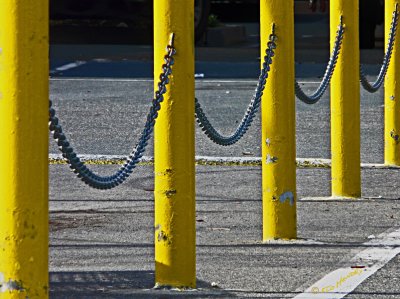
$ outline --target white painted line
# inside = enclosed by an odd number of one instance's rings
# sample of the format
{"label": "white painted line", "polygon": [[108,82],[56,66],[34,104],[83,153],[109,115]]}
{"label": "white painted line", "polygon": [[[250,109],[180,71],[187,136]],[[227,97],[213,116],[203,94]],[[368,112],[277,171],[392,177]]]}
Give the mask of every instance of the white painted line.
{"label": "white painted line", "polygon": [[55,70],[51,70],[50,73],[53,74],[55,73],[64,71],[79,67],[79,66],[83,65],[87,63],[86,61],[77,61],[63,65],[59,67],[56,67]]}
{"label": "white painted line", "polygon": [[[261,165],[261,157],[229,157],[207,156],[195,156],[195,162],[202,164],[240,164]],[[307,168],[331,168],[331,159],[315,158],[297,158],[296,161],[298,167]],[[119,155],[83,154],[78,156],[82,161],[86,161],[111,162],[107,164],[112,164],[113,161],[118,162],[126,159],[127,155]],[[367,169],[400,169],[400,166],[393,166],[381,164],[369,163],[362,163],[360,168]],[[49,159],[55,161],[61,161],[65,160],[61,154],[49,154]],[[140,161],[145,162],[154,162],[154,157],[148,156],[143,156]]]}
{"label": "white painted line", "polygon": [[[102,82],[153,82],[153,79],[141,78],[134,79],[133,77],[132,79],[126,78],[83,78],[79,77],[81,78],[50,78],[50,81],[82,81],[97,82],[95,81]],[[231,80],[211,79],[207,80],[201,79],[203,80],[196,80],[197,82],[208,83],[251,83],[255,85],[257,84],[257,81],[249,79],[250,80]],[[304,84],[319,84],[322,82],[310,81],[300,81],[297,83]]]}
{"label": "white painted line", "polygon": [[305,292],[294,297],[297,299],[336,299],[343,298],[350,293],[369,277],[384,266],[397,255],[400,253],[400,229],[390,233],[386,232],[378,236],[377,238],[364,243],[363,245],[370,247],[360,252],[351,259],[346,267],[340,268],[328,274],[305,290]]}

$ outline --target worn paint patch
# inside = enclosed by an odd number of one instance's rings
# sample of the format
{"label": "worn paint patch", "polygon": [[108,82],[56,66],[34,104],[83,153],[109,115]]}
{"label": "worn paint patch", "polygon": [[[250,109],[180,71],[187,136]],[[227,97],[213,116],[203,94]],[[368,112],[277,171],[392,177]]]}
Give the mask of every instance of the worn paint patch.
{"label": "worn paint patch", "polygon": [[177,193],[178,192],[174,189],[169,189],[171,190],[166,190],[165,193],[165,195],[169,198],[173,196],[173,195]]}
{"label": "worn paint patch", "polygon": [[167,175],[169,175],[173,174],[173,169],[169,168],[168,167],[165,171],[166,176]]}
{"label": "worn paint patch", "polygon": [[167,234],[162,230],[161,229],[157,235],[157,238],[158,242],[167,242],[169,244],[171,243]]}
{"label": "worn paint patch", "polygon": [[267,155],[266,164],[272,164],[277,162],[278,160],[278,158],[273,156],[270,156],[269,154]]}
{"label": "worn paint patch", "polygon": [[279,199],[281,203],[283,203],[287,200],[289,200],[291,206],[295,205],[294,204],[294,196],[293,192],[289,191],[286,192],[280,195]]}
{"label": "worn paint patch", "polygon": [[390,135],[394,140],[397,145],[400,141],[400,136],[397,134],[396,133],[393,129],[390,133]]}
{"label": "worn paint patch", "polygon": [[[170,177],[174,175],[174,170],[170,168],[169,168],[165,169],[165,171],[157,172],[156,171],[155,175],[160,176],[166,177]],[[154,163],[154,159],[152,162]]]}
{"label": "worn paint patch", "polygon": [[10,279],[7,281],[5,281],[3,273],[0,273],[0,293],[3,293],[12,291],[16,291],[21,292],[25,291],[21,281],[18,281]]}

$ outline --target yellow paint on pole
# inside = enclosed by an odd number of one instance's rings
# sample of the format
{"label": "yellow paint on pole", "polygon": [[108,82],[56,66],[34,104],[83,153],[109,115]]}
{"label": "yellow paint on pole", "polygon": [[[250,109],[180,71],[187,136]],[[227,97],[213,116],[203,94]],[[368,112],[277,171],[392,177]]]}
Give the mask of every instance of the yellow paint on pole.
{"label": "yellow paint on pole", "polygon": [[347,0],[330,0],[330,7],[331,47],[334,46],[338,24],[342,15],[345,28],[343,41],[339,57],[331,83],[331,144],[332,166],[332,196],[337,197],[346,197],[357,198],[361,196],[360,148],[360,87],[359,74],[360,70],[359,65],[360,60],[359,47],[359,1],[355,0],[351,1]]}
{"label": "yellow paint on pole", "polygon": [[[400,40],[399,42],[400,31],[398,27],[390,64],[385,79],[385,90],[384,94],[385,112],[384,139],[385,144],[384,149],[384,159],[386,165],[393,165],[400,166],[400,88],[400,78],[399,80],[400,72]],[[393,12],[400,1],[398,0],[385,0],[385,36],[386,38],[389,35]],[[388,40],[385,38],[385,49],[387,48]]]}
{"label": "yellow paint on pole", "polygon": [[0,6],[0,169],[0,298],[48,298],[48,123],[48,1],[2,0]]}
{"label": "yellow paint on pole", "polygon": [[155,275],[156,285],[194,288],[196,284],[195,232],[195,182],[194,139],[194,1],[180,0],[154,0],[154,73],[156,82],[161,71],[166,47],[169,41],[171,33],[175,33],[175,43],[176,53],[170,83],[167,87],[168,91],[164,97],[156,124],[155,131],[154,151],[155,157]]}
{"label": "yellow paint on pole", "polygon": [[292,239],[297,237],[296,222],[296,169],[295,128],[295,106],[294,83],[295,78],[294,61],[294,0],[261,0],[261,56],[264,56],[273,22],[276,26],[275,31],[277,38],[277,47],[262,100],[262,183],[263,205],[263,240],[276,239]]}

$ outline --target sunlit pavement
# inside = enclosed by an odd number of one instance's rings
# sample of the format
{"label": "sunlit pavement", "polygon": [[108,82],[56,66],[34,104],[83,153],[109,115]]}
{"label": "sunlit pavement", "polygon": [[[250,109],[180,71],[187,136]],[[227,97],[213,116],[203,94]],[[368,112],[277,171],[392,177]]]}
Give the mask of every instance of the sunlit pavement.
{"label": "sunlit pavement", "polygon": [[[154,290],[154,226],[153,165],[140,165],[125,183],[110,192],[91,189],[78,180],[66,165],[50,165],[50,277],[52,298],[135,298],[204,297],[340,298],[400,298],[398,249],[400,244],[400,174],[398,169],[362,168],[362,200],[325,200],[330,194],[330,168],[298,168],[297,175],[298,240],[262,243],[261,166],[222,165],[196,166],[197,290]],[[134,146],[144,123],[153,94],[152,50],[142,46],[99,46],[59,45],[52,48],[50,94],[66,134],[77,153],[88,157],[99,155],[128,155]],[[227,52],[223,49],[198,49],[196,94],[210,119],[222,133],[232,132],[241,118],[253,94],[259,67],[259,53],[256,47],[239,47]],[[296,100],[297,138],[297,158],[330,158],[330,117],[328,92],[317,105],[308,106]],[[361,92],[361,158],[363,163],[383,164],[383,90],[374,95]],[[196,156],[236,158],[260,156],[260,120],[258,116],[246,136],[234,146],[222,148],[214,144],[197,127],[196,132]],[[309,93],[317,87],[329,55],[329,49],[311,49],[319,61],[310,62],[310,52],[299,50],[297,57],[296,74],[303,88]],[[378,72],[381,49],[365,52],[368,73],[371,81]],[[94,170],[102,174],[113,173],[118,165],[90,165]],[[50,140],[50,154],[59,153],[54,141]],[[153,156],[152,141],[145,155]]]}

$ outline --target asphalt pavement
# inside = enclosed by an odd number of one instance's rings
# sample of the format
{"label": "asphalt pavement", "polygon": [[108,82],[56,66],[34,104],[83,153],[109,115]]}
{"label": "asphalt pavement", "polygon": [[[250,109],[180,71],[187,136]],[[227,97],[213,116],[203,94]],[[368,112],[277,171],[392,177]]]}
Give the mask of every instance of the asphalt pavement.
{"label": "asphalt pavement", "polygon": [[[261,171],[259,167],[248,167],[198,166],[196,170],[197,280],[197,291],[169,291],[151,290],[154,285],[153,212],[153,168],[149,166],[140,166],[128,181],[113,191],[99,191],[90,189],[75,179],[65,165],[51,165],[50,170],[52,179],[50,193],[51,239],[50,246],[51,294],[53,298],[121,298],[218,297],[222,298],[243,297],[291,298],[303,291],[326,274],[343,266],[368,266],[350,262],[355,254],[373,246],[364,243],[382,233],[399,227],[399,172],[395,170],[363,170],[363,195],[372,199],[361,201],[322,201],[302,200],[298,202],[298,241],[265,244],[261,243]],[[399,298],[398,279],[398,256],[381,270],[362,283],[348,298]],[[298,197],[329,195],[330,169],[298,169]],[[92,166],[99,173],[108,173],[116,166]],[[384,245],[375,245],[381,249]]]}
{"label": "asphalt pavement", "polygon": [[[266,245],[261,242],[261,167],[239,166],[196,166],[197,232],[197,264],[198,290],[186,292],[151,290],[154,284],[153,237],[153,166],[140,166],[126,183],[112,191],[99,191],[88,188],[71,173],[66,165],[51,165],[50,215],[51,219],[50,266],[51,292],[52,298],[132,298],[141,297],[162,298],[179,296],[184,297],[255,297],[290,298],[303,291],[320,278],[351,260],[357,252],[369,247],[366,243],[370,238],[399,228],[399,171],[395,169],[363,169],[363,201],[315,201],[306,198],[330,196],[330,168],[300,168],[297,175],[299,241]],[[51,80],[51,96],[65,131],[77,153],[89,157],[97,155],[127,155],[135,144],[145,120],[152,93],[152,81],[145,79],[57,78]],[[253,93],[256,82],[252,80],[215,80],[196,80],[196,93],[210,119],[222,133],[232,132],[237,125]],[[330,158],[329,104],[328,93],[317,105],[309,106],[297,101],[297,158]],[[362,110],[362,163],[383,163],[383,111],[382,92],[372,96],[362,92]],[[258,116],[248,133],[238,144],[227,148],[214,145],[197,127],[196,132],[196,156],[246,158],[260,156],[260,121]],[[349,298],[399,298],[398,280],[398,258],[396,257],[352,292]],[[117,165],[102,166],[92,165],[99,173],[108,174],[117,169]],[[309,92],[317,86],[316,81],[301,79],[303,87]],[[50,153],[55,154],[59,151],[51,139]],[[145,155],[152,156],[153,150],[151,142]]]}
{"label": "asphalt pavement", "polygon": [[[154,290],[154,173],[152,164],[141,164],[126,182],[110,192],[91,189],[78,180],[66,165],[50,164],[50,294],[52,298],[172,298],[176,297],[217,298],[245,297],[294,298],[400,298],[399,277],[400,227],[400,171],[396,169],[367,167],[362,168],[362,200],[322,200],[314,197],[330,197],[330,169],[325,167],[300,167],[297,171],[298,240],[262,243],[261,169],[259,165],[245,166],[232,163],[196,166],[197,284],[196,290]],[[153,94],[152,50],[150,46],[52,45],[50,94],[67,137],[79,155],[94,159],[99,155],[107,157],[128,155],[134,146],[144,124]],[[228,50],[203,48],[197,49],[196,94],[211,122],[223,133],[232,132],[239,122],[254,92],[259,66],[258,47],[245,45]],[[330,159],[330,116],[328,91],[318,104],[310,106],[296,100],[296,149],[298,158]],[[363,163],[383,164],[383,90],[375,94],[361,93],[361,158]],[[260,120],[258,115],[245,137],[233,147],[219,147],[213,143],[196,127],[196,155],[211,158],[226,157],[237,160],[260,157]],[[317,88],[330,50],[314,49],[297,51],[296,76],[307,93]],[[362,58],[371,81],[378,72],[383,49],[365,51]],[[89,165],[98,173],[109,174],[117,169],[118,165]],[[59,154],[54,141],[50,140],[50,154]],[[144,155],[151,157],[153,153],[152,141]]]}
{"label": "asphalt pavement", "polygon": [[[153,84],[152,80],[142,79],[130,79],[72,78],[68,79],[58,78],[50,81],[51,97],[66,133],[77,152],[88,155],[104,154],[109,155],[127,155],[133,147],[144,125],[151,101]],[[196,80],[196,96],[210,120],[223,134],[232,133],[240,121],[253,95],[257,80],[230,80]],[[297,134],[297,156],[301,158],[330,158],[330,116],[329,91],[318,103],[310,106],[297,100]],[[362,91],[361,151],[362,163],[383,163],[383,96],[382,91],[372,95]],[[229,147],[221,147],[214,144],[197,128],[196,135],[196,156],[224,156],[237,157],[261,155],[260,119],[258,114],[252,126],[241,142]],[[313,81],[299,78],[300,85],[309,93],[318,86],[318,77]],[[50,153],[59,153],[53,141],[50,148]],[[145,155],[152,156],[153,150],[151,143]]]}

